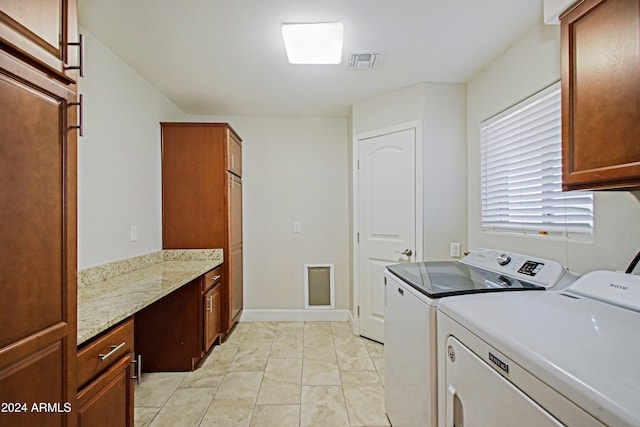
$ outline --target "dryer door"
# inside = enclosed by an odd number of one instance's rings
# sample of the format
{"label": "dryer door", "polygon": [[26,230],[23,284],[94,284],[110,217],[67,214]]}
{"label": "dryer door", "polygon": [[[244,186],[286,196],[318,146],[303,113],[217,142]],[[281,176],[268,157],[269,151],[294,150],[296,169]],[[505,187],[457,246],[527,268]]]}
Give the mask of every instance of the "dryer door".
{"label": "dryer door", "polygon": [[448,336],[447,341],[446,382],[447,391],[446,398],[446,419],[438,425],[448,427],[481,426],[504,427],[532,427],[563,426],[560,422],[499,374],[454,337]]}

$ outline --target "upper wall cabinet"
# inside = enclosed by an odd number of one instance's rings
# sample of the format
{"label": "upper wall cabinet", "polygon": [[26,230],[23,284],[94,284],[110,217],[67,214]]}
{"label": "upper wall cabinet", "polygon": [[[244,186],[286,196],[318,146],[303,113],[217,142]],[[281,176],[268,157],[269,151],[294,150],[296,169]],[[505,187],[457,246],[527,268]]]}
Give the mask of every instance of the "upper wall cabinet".
{"label": "upper wall cabinet", "polygon": [[24,61],[66,84],[75,83],[81,64],[81,56],[82,46],[77,34],[77,0],[13,0],[0,2],[0,47]]}
{"label": "upper wall cabinet", "polygon": [[584,0],[561,16],[562,68],[562,92],[563,190],[592,189],[631,189],[640,187],[640,2],[636,0]]}

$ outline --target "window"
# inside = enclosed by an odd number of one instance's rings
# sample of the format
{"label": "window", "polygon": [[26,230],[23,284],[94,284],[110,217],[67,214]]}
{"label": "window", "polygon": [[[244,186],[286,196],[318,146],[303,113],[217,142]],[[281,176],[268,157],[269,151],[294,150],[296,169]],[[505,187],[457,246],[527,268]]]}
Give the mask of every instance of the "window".
{"label": "window", "polygon": [[573,238],[590,238],[593,233],[593,204],[591,192],[561,192],[562,171],[561,150],[561,105],[560,86],[559,82],[480,124],[482,230],[537,235],[563,236]]}

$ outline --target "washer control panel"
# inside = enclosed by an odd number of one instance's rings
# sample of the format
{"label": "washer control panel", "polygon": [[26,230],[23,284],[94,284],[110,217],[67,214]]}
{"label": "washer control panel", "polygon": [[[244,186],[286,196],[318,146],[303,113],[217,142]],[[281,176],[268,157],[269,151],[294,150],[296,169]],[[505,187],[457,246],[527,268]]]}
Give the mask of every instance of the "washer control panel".
{"label": "washer control panel", "polygon": [[473,249],[463,260],[459,261],[470,266],[487,270],[506,275],[545,287],[550,287],[556,284],[562,277],[564,273],[563,267],[558,263],[554,261],[510,252],[481,248]]}

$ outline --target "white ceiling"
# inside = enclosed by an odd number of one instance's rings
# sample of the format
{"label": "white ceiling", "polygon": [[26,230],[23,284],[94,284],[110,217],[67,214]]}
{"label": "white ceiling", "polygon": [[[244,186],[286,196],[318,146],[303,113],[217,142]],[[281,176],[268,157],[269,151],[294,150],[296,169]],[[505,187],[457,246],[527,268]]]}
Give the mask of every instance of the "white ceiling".
{"label": "white ceiling", "polygon": [[[373,96],[420,82],[466,82],[497,57],[542,20],[542,0],[181,0],[79,0],[80,23],[188,114],[263,116],[347,116],[351,105]],[[281,23],[286,22],[336,22],[343,22],[345,28],[343,62],[339,65],[292,65],[288,63],[281,36]],[[347,64],[350,53],[371,50],[383,53],[381,65],[373,70],[348,70]]]}

